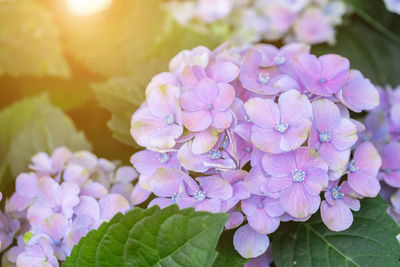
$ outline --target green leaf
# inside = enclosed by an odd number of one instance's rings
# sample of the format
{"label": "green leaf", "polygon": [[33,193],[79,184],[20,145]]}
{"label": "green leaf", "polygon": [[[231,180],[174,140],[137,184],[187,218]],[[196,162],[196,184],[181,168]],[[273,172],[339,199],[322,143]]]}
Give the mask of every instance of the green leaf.
{"label": "green leaf", "polygon": [[134,112],[141,104],[144,101],[146,84],[132,78],[114,78],[104,83],[92,85],[95,95],[101,106],[110,111],[112,115],[111,119],[108,123],[108,127],[113,131],[114,138],[126,144],[139,148],[134,141],[130,134],[131,118]]}
{"label": "green leaf", "polygon": [[277,267],[286,266],[369,266],[400,266],[400,246],[395,236],[400,233],[400,229],[398,226],[386,212],[387,204],[380,196],[373,199],[369,198],[362,201],[360,211],[353,213],[354,217],[353,225],[347,230],[340,232],[332,232],[323,224],[319,214],[312,217],[309,221],[302,223],[296,223],[294,222],[281,224],[277,232],[272,235],[272,244],[274,261]]}
{"label": "green leaf", "polygon": [[330,53],[336,53],[348,58],[350,60],[351,68],[359,69],[362,73],[374,83],[383,86],[389,84],[394,87],[400,84],[400,45],[394,41],[386,37],[364,23],[359,21],[352,21],[351,25],[343,25],[338,31],[337,41],[339,40],[335,46],[323,45],[312,46],[312,52],[318,55]]}
{"label": "green leaf", "polygon": [[124,216],[118,215],[109,222],[102,225],[98,230],[89,232],[73,249],[70,257],[66,259],[64,266],[173,266],[212,266],[218,254],[215,248],[228,216],[227,214],[212,214],[205,212],[196,212],[192,209],[179,210],[175,205],[161,210],[156,206],[146,210],[135,208],[128,212]]}
{"label": "green leaf", "polygon": [[62,53],[62,46],[59,31],[50,13],[36,2],[29,0],[23,0],[15,1],[5,0],[0,2],[0,75],[3,73],[15,76],[28,75],[39,76],[43,76],[47,75],[65,78],[69,77],[70,71]]}
{"label": "green leaf", "polygon": [[353,8],[355,12],[359,16],[389,38],[396,42],[400,45],[400,16],[387,10],[383,0],[367,0],[369,1],[361,0],[346,0],[344,1]]}
{"label": "green leaf", "polygon": [[91,16],[84,17],[72,14],[66,9],[64,5],[60,5],[58,1],[52,1],[55,7],[55,11],[59,18],[66,39],[67,49],[71,55],[88,69],[95,73],[108,77],[119,76],[129,76],[137,70],[136,64],[146,61],[149,52],[158,41],[166,26],[166,17],[162,8],[161,0],[122,0],[118,1],[113,1],[112,5],[106,10]]}
{"label": "green leaf", "polygon": [[240,255],[235,249],[233,245],[233,237],[236,230],[230,230],[228,231],[224,231],[220,238],[217,249],[218,253],[219,253],[217,258],[213,266],[216,267],[228,266],[231,267],[240,267],[247,263],[249,259],[246,259],[240,256]]}
{"label": "green leaf", "polygon": [[136,72],[129,78],[126,77],[112,78],[106,82],[92,85],[95,95],[101,106],[110,111],[112,115],[111,119],[108,123],[109,128],[113,131],[113,137],[124,143],[138,148],[139,146],[134,141],[130,134],[130,124],[132,115],[145,99],[145,89],[153,76],[157,74],[168,70],[168,66],[169,62],[176,54],[185,49],[191,49],[199,45],[204,45],[211,49],[215,48],[219,43],[220,39],[212,35],[208,35],[190,28],[182,27],[175,23],[165,34],[159,44],[153,47],[148,60],[144,63],[136,64]]}
{"label": "green leaf", "polygon": [[[47,95],[24,100],[17,102],[11,106],[4,109],[0,112],[0,189],[13,177],[17,176],[20,172],[27,171],[30,159],[34,154],[40,151],[44,151],[50,153],[58,146],[66,146],[73,150],[90,149],[91,145],[86,139],[82,132],[77,131],[73,123],[60,109],[53,106],[49,101]],[[11,171],[6,180],[7,170]]]}

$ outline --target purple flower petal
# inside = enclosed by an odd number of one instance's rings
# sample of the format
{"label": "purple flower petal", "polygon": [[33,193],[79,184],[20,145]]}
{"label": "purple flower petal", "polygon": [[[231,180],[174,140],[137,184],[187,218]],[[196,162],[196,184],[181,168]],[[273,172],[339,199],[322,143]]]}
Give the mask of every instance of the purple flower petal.
{"label": "purple flower petal", "polygon": [[321,208],[321,217],[324,223],[330,230],[335,231],[342,231],[348,229],[351,225],[353,221],[353,217],[352,213],[350,209],[344,202],[339,200],[340,201],[336,201],[334,207],[325,201],[322,201]]}
{"label": "purple flower petal", "polygon": [[233,240],[235,249],[237,250],[242,257],[247,258],[254,258],[259,256],[264,253],[267,249],[269,245],[269,239],[267,235],[260,234],[254,230],[248,225],[244,225],[237,230],[234,235],[234,239]]}
{"label": "purple flower petal", "polygon": [[[251,121],[255,123],[258,126],[262,128],[273,129],[280,119],[280,115],[278,107],[272,100],[268,99],[264,99],[257,97],[256,98],[252,98],[248,100],[245,104],[245,108],[248,115]],[[269,116],[265,116],[266,113]]]}
{"label": "purple flower petal", "polygon": [[207,197],[212,198],[218,198],[223,200],[227,200],[232,197],[233,192],[233,188],[232,187],[228,182],[221,178],[217,176],[209,176],[207,177],[201,177],[197,178]]}

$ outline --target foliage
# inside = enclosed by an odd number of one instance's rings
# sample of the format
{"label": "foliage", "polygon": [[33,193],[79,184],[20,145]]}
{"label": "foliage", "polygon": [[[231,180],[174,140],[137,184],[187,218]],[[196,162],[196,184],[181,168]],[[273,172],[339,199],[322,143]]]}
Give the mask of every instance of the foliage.
{"label": "foliage", "polygon": [[215,248],[228,215],[224,214],[213,214],[202,212],[196,212],[192,209],[179,210],[177,206],[171,206],[161,210],[156,206],[146,210],[135,208],[124,215],[117,215],[108,223],[103,224],[97,231],[92,231],[75,246],[70,257],[66,259],[64,266],[124,266],[128,265],[133,266],[212,266],[218,254]]}
{"label": "foliage", "polygon": [[47,95],[43,95],[35,98],[26,99],[16,103],[0,112],[0,163],[0,188],[3,188],[6,183],[21,172],[26,171],[30,161],[31,156],[40,151],[44,151],[50,153],[58,146],[67,146],[72,150],[89,149],[92,147],[82,132],[77,131],[73,123],[60,109],[55,107],[50,103]]}
{"label": "foliage", "polygon": [[362,203],[360,211],[355,213],[353,225],[347,230],[340,232],[333,232],[326,228],[317,213],[311,220],[301,223],[293,222],[282,224],[277,232],[272,235],[272,243],[274,260],[277,267],[284,266],[394,266],[400,266],[400,248],[395,236],[400,233],[400,229],[386,212],[387,204],[382,198],[378,197],[373,199],[365,199]]}

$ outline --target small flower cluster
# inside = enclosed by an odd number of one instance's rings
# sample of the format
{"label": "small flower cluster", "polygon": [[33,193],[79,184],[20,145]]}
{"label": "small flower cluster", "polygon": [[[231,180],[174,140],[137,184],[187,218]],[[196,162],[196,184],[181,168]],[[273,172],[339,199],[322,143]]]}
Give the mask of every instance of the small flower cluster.
{"label": "small flower cluster", "polygon": [[[157,197],[149,204],[163,207],[176,203],[180,208],[193,207],[198,211],[225,212],[231,214],[225,229],[237,228],[247,219],[247,224],[237,230],[234,239],[235,248],[243,257],[254,258],[266,251],[269,242],[267,235],[275,231],[283,220],[305,221],[321,207],[322,220],[331,230],[340,231],[350,227],[353,219],[351,210],[358,210],[360,206],[359,198],[376,196],[381,188],[376,175],[382,162],[378,153],[370,142],[361,143],[351,156],[352,150],[358,138],[357,133],[364,130],[363,124],[349,117],[349,109],[356,112],[375,108],[379,102],[379,94],[375,87],[358,70],[349,70],[349,61],[341,56],[332,54],[317,57],[310,54],[307,44],[288,44],[280,49],[268,44],[260,44],[244,48],[231,47],[226,43],[212,52],[202,46],[179,53],[170,63],[170,71],[156,75],[146,89],[146,100],[132,116],[131,133],[135,141],[147,149],[133,154],[131,162],[139,173],[139,183],[145,190],[152,191]],[[320,196],[324,191],[324,201]]]}
{"label": "small flower cluster", "polygon": [[283,39],[287,42],[297,41],[312,44],[327,42],[331,43],[335,42],[335,27],[342,23],[342,18],[346,11],[346,5],[340,0],[196,0],[192,1],[173,1],[167,3],[167,9],[179,23],[193,25],[199,27],[206,27],[210,28],[224,25],[232,31],[233,39],[242,43],[255,42],[262,40],[266,40],[273,41]]}
{"label": "small flower cluster", "polygon": [[400,14],[400,1],[398,0],[384,0],[385,5],[388,10],[394,13]]}
{"label": "small flower cluster", "polygon": [[360,134],[360,139],[363,140],[372,142],[377,147],[382,159],[382,165],[380,169],[378,177],[381,182],[382,188],[381,193],[382,197],[388,201],[391,205],[388,210],[390,215],[400,224],[400,86],[392,90],[392,89],[389,85],[385,88],[377,87],[380,94],[380,105],[369,113],[366,117],[365,120],[366,131]]}
{"label": "small flower cluster", "polygon": [[31,173],[21,173],[16,179],[16,191],[5,204],[6,213],[0,214],[0,233],[1,251],[7,249],[16,238],[17,244],[4,253],[3,264],[22,266],[59,266],[59,262],[69,256],[74,245],[91,230],[99,227],[102,222],[108,221],[117,213],[126,211],[137,202],[137,196],[133,197],[138,190],[133,187],[132,182],[139,175],[131,166],[123,166],[119,167],[114,163],[98,157],[87,151],[81,151],[73,153],[63,146],[55,150],[51,156],[43,152],[37,154],[32,158]]}

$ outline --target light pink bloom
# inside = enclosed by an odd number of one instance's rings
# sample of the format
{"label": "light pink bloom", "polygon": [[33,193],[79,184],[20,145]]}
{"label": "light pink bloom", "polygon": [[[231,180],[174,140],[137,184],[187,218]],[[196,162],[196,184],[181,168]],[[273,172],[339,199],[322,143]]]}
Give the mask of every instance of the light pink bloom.
{"label": "light pink bloom", "polygon": [[327,165],[317,154],[316,151],[305,147],[301,147],[294,151],[278,154],[265,154],[262,161],[264,168],[271,176],[266,187],[270,192],[280,192],[280,202],[283,209],[292,216],[298,218],[303,218],[315,213],[318,209],[321,201],[319,194],[328,184]]}
{"label": "light pink bloom", "polygon": [[353,196],[355,192],[351,188],[345,180],[339,187],[338,182],[330,182],[330,183],[324,195],[325,199],[321,204],[321,216],[324,223],[330,230],[335,231],[342,231],[350,227],[353,221],[353,216],[351,210],[358,211],[360,207],[360,203],[359,200],[354,198]]}
{"label": "light pink bloom", "polygon": [[367,197],[375,197],[379,193],[380,189],[380,185],[377,179],[377,175],[381,164],[381,159],[378,152],[373,145],[369,142],[364,142],[358,147],[354,153],[353,161],[352,159],[348,166],[349,173],[348,174],[348,181],[350,186],[354,191],[362,196]]}
{"label": "light pink bloom", "polygon": [[[253,98],[245,103],[245,108],[250,119],[254,124],[252,128],[251,140],[257,148],[265,152],[277,153],[284,152],[296,149],[304,143],[307,138],[311,125],[312,110],[311,105],[306,96],[295,90],[289,90],[280,96],[277,105],[273,100],[258,98]],[[269,114],[267,117],[265,114]]]}
{"label": "light pink bloom", "polygon": [[317,58],[316,56],[309,54],[311,55],[300,55],[297,59],[298,63],[297,70],[297,74],[302,83],[306,91],[319,96],[330,96],[338,91],[347,81],[349,73],[349,61],[341,56],[333,54],[324,55]]}
{"label": "light pink bloom", "polygon": [[309,144],[312,148],[317,149],[318,152],[332,170],[344,170],[348,162],[350,156],[351,148],[357,141],[357,131],[356,126],[350,119],[341,117],[340,111],[337,105],[326,99],[319,99],[312,102],[313,110],[313,124],[310,133]]}

